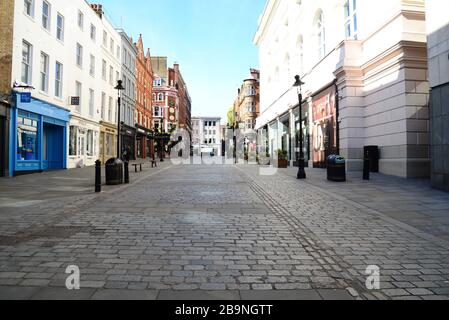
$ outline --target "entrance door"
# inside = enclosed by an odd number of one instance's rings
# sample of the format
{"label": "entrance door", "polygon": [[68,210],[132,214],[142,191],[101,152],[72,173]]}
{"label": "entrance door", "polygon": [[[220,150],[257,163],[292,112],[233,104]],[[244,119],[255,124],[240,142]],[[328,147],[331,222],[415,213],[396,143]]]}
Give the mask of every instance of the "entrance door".
{"label": "entrance door", "polygon": [[6,156],[7,154],[5,149],[5,145],[6,141],[5,142],[6,136],[6,131],[5,133],[6,127],[6,118],[4,117],[0,117],[0,177],[1,177],[5,176]]}
{"label": "entrance door", "polygon": [[58,170],[64,168],[63,159],[64,142],[63,127],[48,124],[44,124],[43,131],[42,143],[43,143],[42,147],[43,153],[42,157],[43,163],[43,170]]}

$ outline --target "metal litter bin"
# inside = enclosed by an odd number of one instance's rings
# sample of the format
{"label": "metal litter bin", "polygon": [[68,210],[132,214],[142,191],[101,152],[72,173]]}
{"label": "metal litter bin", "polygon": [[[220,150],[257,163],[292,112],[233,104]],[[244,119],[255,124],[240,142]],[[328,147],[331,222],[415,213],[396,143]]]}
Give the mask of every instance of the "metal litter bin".
{"label": "metal litter bin", "polygon": [[112,158],[107,161],[105,165],[106,175],[106,185],[118,185],[123,184],[124,170],[124,164],[122,160],[116,158]]}
{"label": "metal litter bin", "polygon": [[345,182],[346,180],[346,161],[344,157],[337,155],[330,155],[327,159],[327,177],[329,181],[340,182]]}

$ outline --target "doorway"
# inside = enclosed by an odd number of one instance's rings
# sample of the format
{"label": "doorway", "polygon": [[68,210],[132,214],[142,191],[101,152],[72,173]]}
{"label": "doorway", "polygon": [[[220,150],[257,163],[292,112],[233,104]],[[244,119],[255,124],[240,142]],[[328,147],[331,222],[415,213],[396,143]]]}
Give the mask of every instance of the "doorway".
{"label": "doorway", "polygon": [[0,177],[1,177],[5,176],[6,172],[6,157],[8,153],[7,154],[6,145],[6,141],[5,141],[7,136],[6,133],[6,118],[4,117],[0,117]]}
{"label": "doorway", "polygon": [[64,159],[63,155],[64,137],[63,127],[44,123],[43,129],[42,142],[42,156],[43,170],[56,170],[64,168],[63,159]]}

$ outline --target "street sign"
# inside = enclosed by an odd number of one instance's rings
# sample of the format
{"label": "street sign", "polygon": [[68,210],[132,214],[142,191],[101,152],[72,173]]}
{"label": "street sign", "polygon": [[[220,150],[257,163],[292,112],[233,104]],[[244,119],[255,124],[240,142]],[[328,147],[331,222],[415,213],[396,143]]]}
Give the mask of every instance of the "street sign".
{"label": "street sign", "polygon": [[80,104],[80,97],[71,97],[71,105],[74,106],[79,106]]}
{"label": "street sign", "polygon": [[21,103],[31,103],[31,93],[29,92],[23,92],[25,93],[20,93],[20,99]]}

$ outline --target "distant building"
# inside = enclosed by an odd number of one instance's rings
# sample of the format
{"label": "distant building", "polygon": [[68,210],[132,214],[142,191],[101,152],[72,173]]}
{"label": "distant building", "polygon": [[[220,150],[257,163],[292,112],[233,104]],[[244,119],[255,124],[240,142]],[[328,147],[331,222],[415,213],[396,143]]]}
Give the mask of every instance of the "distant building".
{"label": "distant building", "polygon": [[143,42],[142,35],[140,35],[138,40],[135,45],[137,50],[136,68],[137,84],[136,88],[137,92],[136,103],[136,125],[137,129],[136,140],[136,157],[139,158],[144,159],[152,156],[153,148],[152,144],[153,142],[150,137],[153,128],[152,124],[153,120],[152,107],[153,81],[154,77],[152,66],[150,51],[148,50],[146,54]]}
{"label": "distant building", "polygon": [[182,129],[187,130],[190,134],[192,130],[191,115],[192,102],[188,92],[186,83],[180,71],[179,64],[175,63],[173,68],[169,68],[167,57],[152,57],[152,64],[154,72],[154,87],[152,100],[153,112],[153,127],[164,132],[171,132],[176,129]]}
{"label": "distant building", "polygon": [[251,131],[255,129],[256,121],[260,113],[260,71],[255,69],[250,69],[250,77],[244,80],[242,85],[238,90],[238,94],[236,99],[234,102],[234,128],[243,130],[244,131]]}
{"label": "distant building", "polygon": [[222,156],[222,136],[221,117],[193,117],[192,120],[193,131],[192,136],[192,142],[194,155],[197,156],[203,154],[212,154],[216,156]]}
{"label": "distant building", "polygon": [[449,10],[449,0],[431,0],[426,1],[428,42],[429,75],[429,79],[431,90],[430,108],[431,128],[432,178],[432,186],[449,192],[449,128],[448,130],[449,119],[449,18],[448,14]]}
{"label": "distant building", "polygon": [[123,81],[123,85],[125,89],[122,93],[121,108],[121,120],[122,124],[121,133],[121,145],[122,153],[126,150],[131,150],[130,159],[135,160],[136,158],[136,123],[135,119],[136,105],[136,67],[137,49],[131,39],[124,30],[120,29],[118,31],[121,36],[121,45],[122,49],[121,58],[122,67],[121,70],[121,80]]}

